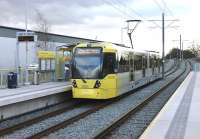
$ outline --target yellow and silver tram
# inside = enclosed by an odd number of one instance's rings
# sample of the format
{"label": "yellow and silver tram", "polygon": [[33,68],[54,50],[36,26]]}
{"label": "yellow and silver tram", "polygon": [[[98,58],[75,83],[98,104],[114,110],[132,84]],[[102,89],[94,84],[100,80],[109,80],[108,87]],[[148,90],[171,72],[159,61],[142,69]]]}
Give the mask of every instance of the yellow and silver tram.
{"label": "yellow and silver tram", "polygon": [[134,53],[133,49],[123,46],[117,45],[110,43],[103,42],[99,43],[82,43],[73,48],[72,69],[72,88],[73,98],[101,99],[107,99],[116,97],[133,89],[137,87],[138,81],[139,81],[147,77],[149,77],[147,81],[148,82],[153,78],[151,77],[158,78],[159,76],[159,59],[158,55],[149,55],[146,53]]}

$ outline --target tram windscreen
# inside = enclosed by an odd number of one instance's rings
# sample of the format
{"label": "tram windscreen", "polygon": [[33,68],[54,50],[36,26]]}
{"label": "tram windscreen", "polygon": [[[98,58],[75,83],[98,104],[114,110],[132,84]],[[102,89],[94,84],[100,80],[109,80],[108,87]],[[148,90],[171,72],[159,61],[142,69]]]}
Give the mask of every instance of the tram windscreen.
{"label": "tram windscreen", "polygon": [[95,79],[100,78],[101,73],[102,57],[102,49],[100,48],[76,48],[74,54],[72,65],[72,78],[79,79],[83,78],[86,79]]}

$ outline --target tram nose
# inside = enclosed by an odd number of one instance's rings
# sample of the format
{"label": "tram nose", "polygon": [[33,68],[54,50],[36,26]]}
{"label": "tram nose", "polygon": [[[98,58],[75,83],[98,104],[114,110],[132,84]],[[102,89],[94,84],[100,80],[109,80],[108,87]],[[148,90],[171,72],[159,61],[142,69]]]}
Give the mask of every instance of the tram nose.
{"label": "tram nose", "polygon": [[74,88],[85,89],[97,89],[101,87],[102,85],[102,84],[100,80],[85,80],[85,82],[82,81],[82,79],[77,79],[75,80],[76,79],[72,80],[72,85]]}

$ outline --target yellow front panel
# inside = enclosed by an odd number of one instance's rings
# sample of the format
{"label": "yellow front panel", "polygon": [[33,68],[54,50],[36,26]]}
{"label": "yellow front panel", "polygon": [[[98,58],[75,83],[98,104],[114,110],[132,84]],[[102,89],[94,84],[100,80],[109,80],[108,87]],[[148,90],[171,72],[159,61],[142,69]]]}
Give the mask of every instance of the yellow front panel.
{"label": "yellow front panel", "polygon": [[85,79],[86,83],[84,83],[84,81],[80,79],[76,79],[77,87],[77,88],[82,89],[80,88],[87,89],[91,88],[89,89],[93,88],[96,81],[97,80],[89,80]]}
{"label": "yellow front panel", "polygon": [[106,88],[115,89],[117,88],[117,78],[116,74],[110,74],[107,76],[102,80],[101,81],[102,83],[101,88],[108,89]]}
{"label": "yellow front panel", "polygon": [[81,79],[76,79],[77,87],[72,89],[73,93],[73,97],[76,98],[82,98],[99,99],[105,99],[112,98],[117,96],[117,76],[115,74],[111,74],[107,76],[104,79],[100,80],[101,86],[98,88],[94,88],[94,87],[96,80],[96,79],[88,80],[87,79],[85,84]]}
{"label": "yellow front panel", "polygon": [[96,99],[106,99],[116,97],[116,89],[84,89],[74,88],[72,89],[73,93],[73,98],[81,98]]}

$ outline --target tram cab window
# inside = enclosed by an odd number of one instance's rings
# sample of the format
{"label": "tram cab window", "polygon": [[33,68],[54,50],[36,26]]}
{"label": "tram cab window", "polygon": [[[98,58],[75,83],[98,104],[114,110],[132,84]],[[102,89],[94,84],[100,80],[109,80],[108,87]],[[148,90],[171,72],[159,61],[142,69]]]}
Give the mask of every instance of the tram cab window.
{"label": "tram cab window", "polygon": [[103,64],[103,76],[106,76],[107,74],[111,74],[115,73],[116,67],[116,54],[114,53],[104,53]]}

